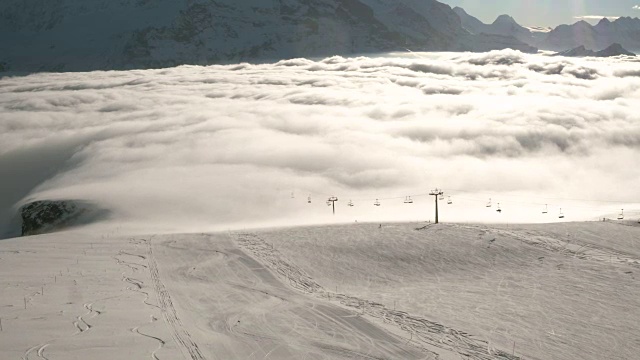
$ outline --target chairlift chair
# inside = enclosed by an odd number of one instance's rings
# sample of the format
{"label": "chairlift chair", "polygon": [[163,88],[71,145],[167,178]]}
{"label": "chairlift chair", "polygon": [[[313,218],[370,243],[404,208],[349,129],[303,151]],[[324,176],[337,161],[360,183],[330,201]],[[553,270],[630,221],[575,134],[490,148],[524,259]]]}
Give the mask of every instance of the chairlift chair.
{"label": "chairlift chair", "polygon": [[498,203],[497,206],[496,212],[501,213],[502,211],[502,209],[500,207],[500,203]]}
{"label": "chairlift chair", "polygon": [[624,209],[621,209],[621,213],[619,214],[617,218],[618,220],[622,220],[624,219],[624,215],[623,213]]}
{"label": "chairlift chair", "polygon": [[331,206],[332,205],[331,201],[327,200],[326,202],[327,206]]}
{"label": "chairlift chair", "polygon": [[448,196],[447,204],[452,204],[453,203],[451,197],[452,196]]}
{"label": "chairlift chair", "polygon": [[444,196],[443,193],[440,193],[439,200],[444,200]]}
{"label": "chairlift chair", "polygon": [[543,209],[542,214],[547,214],[548,212],[548,204],[545,204],[545,208]]}
{"label": "chairlift chair", "polygon": [[559,218],[561,219],[565,217],[563,213],[561,207],[560,209]]}
{"label": "chairlift chair", "polygon": [[378,199],[377,198],[374,204],[376,206],[380,206],[381,205]]}
{"label": "chairlift chair", "polygon": [[311,202],[311,198],[309,195],[308,200],[309,205],[312,201]]}
{"label": "chairlift chair", "polygon": [[349,199],[348,205],[349,207],[353,207],[354,205],[352,201],[350,200]]}
{"label": "chairlift chair", "polygon": [[413,202],[413,201],[410,196],[406,196],[408,197],[405,197],[404,203],[407,204],[412,204]]}
{"label": "chairlift chair", "polygon": [[491,198],[489,198],[489,200],[486,206],[488,208],[492,207]]}
{"label": "chairlift chair", "polygon": [[294,191],[293,193],[292,191],[291,196],[292,199],[295,198]]}

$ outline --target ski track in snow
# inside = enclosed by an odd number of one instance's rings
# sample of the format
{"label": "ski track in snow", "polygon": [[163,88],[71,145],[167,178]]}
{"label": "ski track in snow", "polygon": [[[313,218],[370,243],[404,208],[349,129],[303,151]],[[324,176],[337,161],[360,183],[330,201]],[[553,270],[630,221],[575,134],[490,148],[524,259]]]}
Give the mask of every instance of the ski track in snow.
{"label": "ski track in snow", "polygon": [[173,338],[180,347],[184,355],[188,354],[188,358],[195,360],[204,360],[205,358],[178,316],[169,293],[161,279],[159,271],[153,254],[152,239],[147,240],[148,251],[148,266],[156,294],[158,302],[162,311],[163,318],[170,328]]}
{"label": "ski track in snow", "polygon": [[[103,301],[119,297],[120,296],[112,296],[96,300],[91,303],[86,303],[82,306],[87,310],[86,314],[78,315],[72,323],[76,330],[76,331],[69,336],[73,337],[82,334],[93,328],[93,326],[86,321],[85,317],[94,318],[102,314],[102,311],[96,310],[93,308],[94,302]],[[27,350],[21,359],[26,360],[33,359],[32,355],[35,353],[38,358],[47,360],[48,359],[44,354],[44,350],[61,337],[32,347]]]}
{"label": "ski track in snow", "polygon": [[29,356],[35,352],[37,356],[37,358],[48,360],[48,359],[44,354],[44,350],[51,344],[47,343],[44,343],[46,344],[37,345],[31,348],[26,351],[22,358],[24,360],[28,360],[32,358]]}
{"label": "ski track in snow", "polygon": [[[164,340],[158,337],[143,333],[139,330],[140,326],[139,326],[132,328],[131,331],[142,336],[152,339],[158,342],[158,347],[151,353],[151,357],[155,360],[160,360],[157,355],[158,351],[163,348],[166,343]],[[158,320],[153,316],[152,315],[150,316],[151,320],[150,323],[153,323]]]}
{"label": "ski track in snow", "polygon": [[[103,298],[83,304],[83,308],[88,312],[76,316],[72,323],[76,331],[69,336],[72,337],[78,336],[89,331],[95,326],[88,321],[99,316],[104,312],[93,307],[96,302],[103,301],[120,297],[120,295]],[[59,337],[44,343],[39,344],[26,350],[22,358],[24,360],[43,359],[48,360],[45,354],[45,349],[50,346],[56,341],[64,337]],[[148,302],[149,294],[142,290],[144,282],[135,278],[128,276],[123,272],[122,275],[122,281],[128,283],[127,289],[138,292],[144,295],[143,303],[149,306],[162,310],[161,308],[154,304]],[[132,256],[146,261],[146,256],[133,254],[122,250],[112,258],[120,265],[127,266],[131,272],[135,273],[142,268],[147,269],[147,265],[126,261],[118,257],[123,255]],[[160,360],[156,354],[167,342],[157,337],[141,332],[138,327],[131,329],[131,331],[147,338],[153,339],[158,342],[158,347],[151,353],[151,357],[156,360]],[[28,304],[36,295],[42,294],[39,291],[26,298]],[[136,249],[140,243],[130,237],[129,242],[135,244]],[[151,316],[151,324],[157,320],[154,316]]]}
{"label": "ski track in snow", "polygon": [[[127,276],[123,271],[122,276],[122,281],[134,286],[127,286],[127,289],[144,295],[142,302],[146,305],[158,309],[162,312],[162,308],[149,302],[149,293],[143,290],[144,281]],[[133,273],[137,272],[141,268],[148,269],[148,265],[125,261],[118,257],[122,255],[132,256],[146,261],[147,257],[142,255],[134,254],[120,249],[119,254],[114,257],[118,263],[118,264],[127,266]],[[165,346],[166,341],[160,338],[140,331],[140,327],[147,325],[147,323],[130,329],[131,332],[158,342],[158,346],[152,351],[151,356],[153,360],[160,360],[156,353]],[[129,243],[134,244],[136,250],[141,243],[146,243],[146,240],[137,240],[130,237]],[[150,315],[151,320],[148,324],[153,324],[158,319],[154,316]]]}
{"label": "ski track in snow", "polygon": [[345,306],[357,309],[362,313],[392,324],[409,333],[410,338],[407,342],[428,351],[425,347],[436,348],[456,352],[467,359],[485,360],[498,359],[508,359],[513,360],[521,358],[501,350],[492,348],[487,341],[475,339],[473,335],[447,327],[443,325],[402,311],[389,309],[381,304],[343,294],[326,291],[301,269],[283,259],[280,253],[254,233],[241,233],[234,236],[237,242],[241,247],[246,249],[268,267],[281,277],[285,279],[290,286],[300,291],[323,298],[335,299]]}

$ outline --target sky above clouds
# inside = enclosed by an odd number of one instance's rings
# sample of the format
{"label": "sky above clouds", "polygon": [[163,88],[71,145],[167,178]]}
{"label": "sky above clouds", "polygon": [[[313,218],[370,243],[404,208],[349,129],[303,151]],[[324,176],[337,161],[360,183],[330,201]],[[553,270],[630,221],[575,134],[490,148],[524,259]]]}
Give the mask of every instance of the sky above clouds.
{"label": "sky above clouds", "polygon": [[[640,216],[639,160],[640,140],[640,74],[637,60],[613,59],[573,59],[524,54],[508,50],[481,54],[417,53],[351,58],[334,57],[322,60],[293,59],[265,65],[187,66],[166,69],[80,73],[39,74],[0,78],[0,213],[9,213],[13,204],[35,199],[83,199],[112,210],[115,221],[152,225],[155,230],[182,231],[340,221],[433,220],[433,198],[425,194],[440,186],[455,204],[441,204],[441,219],[448,221],[541,222],[556,221],[560,206],[571,220],[593,219],[603,215],[614,216],[622,206],[629,216]],[[324,201],[331,195],[339,196],[335,218]],[[543,204],[549,204],[550,215],[541,215]],[[415,199],[412,205],[403,204],[405,195]],[[498,202],[505,211],[499,215],[495,211]],[[484,207],[491,197],[493,208]],[[357,206],[345,206],[350,198]],[[377,198],[383,206],[372,206]]]}
{"label": "sky above clouds", "polygon": [[515,18],[522,26],[536,26],[553,27],[563,24],[571,24],[583,18],[592,23],[603,17],[620,17],[625,16],[640,17],[640,1],[636,0],[498,0],[492,1],[470,0],[440,0],[453,7],[458,6],[463,8],[470,14],[478,18],[485,23],[492,23],[500,14],[508,14]]}

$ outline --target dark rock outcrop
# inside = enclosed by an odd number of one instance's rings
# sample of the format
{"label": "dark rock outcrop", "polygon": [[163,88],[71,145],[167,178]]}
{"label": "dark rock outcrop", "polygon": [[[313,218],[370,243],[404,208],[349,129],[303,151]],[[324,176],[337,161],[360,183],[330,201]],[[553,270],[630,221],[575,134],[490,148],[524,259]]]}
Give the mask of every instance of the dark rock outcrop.
{"label": "dark rock outcrop", "polygon": [[622,45],[617,43],[615,43],[605,49],[596,52],[596,57],[607,57],[624,55],[629,56],[636,56],[636,54],[629,51],[622,47]]}
{"label": "dark rock outcrop", "polygon": [[42,201],[35,201],[22,206],[19,211],[22,219],[22,236],[34,235],[52,232],[73,226],[95,221],[107,215],[107,211],[99,209],[88,203],[70,200],[58,200],[56,201],[44,200]]}

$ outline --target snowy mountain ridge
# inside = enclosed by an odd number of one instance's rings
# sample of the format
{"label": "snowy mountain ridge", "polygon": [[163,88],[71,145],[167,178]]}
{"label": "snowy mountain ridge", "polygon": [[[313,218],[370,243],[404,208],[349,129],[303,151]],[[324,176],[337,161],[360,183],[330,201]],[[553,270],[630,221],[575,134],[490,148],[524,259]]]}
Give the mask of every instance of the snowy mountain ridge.
{"label": "snowy mountain ridge", "polygon": [[459,19],[450,7],[434,0],[242,0],[186,0],[178,1],[118,0],[59,0],[44,2],[33,0],[5,0],[0,5],[0,32],[7,35],[0,45],[0,71],[70,71],[164,67],[186,64],[234,63],[244,61],[267,61],[298,57],[318,57],[404,50],[443,51],[484,51],[508,48],[529,52],[538,50],[508,36],[475,36],[464,30]]}

